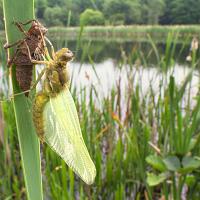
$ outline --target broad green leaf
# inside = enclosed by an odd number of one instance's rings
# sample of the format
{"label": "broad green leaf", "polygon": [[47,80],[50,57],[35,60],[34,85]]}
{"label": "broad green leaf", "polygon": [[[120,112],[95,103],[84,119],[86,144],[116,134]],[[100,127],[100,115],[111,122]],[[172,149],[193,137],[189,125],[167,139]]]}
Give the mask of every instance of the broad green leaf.
{"label": "broad green leaf", "polygon": [[165,163],[165,164],[168,170],[173,171],[178,171],[176,170],[180,169],[181,165],[180,166],[180,162],[178,158],[179,157],[173,156],[169,156],[167,157],[162,161]]}
{"label": "broad green leaf", "polygon": [[147,176],[147,183],[151,186],[155,186],[161,183],[167,179],[168,177],[168,173],[162,173],[158,175],[152,173],[148,173]]}
{"label": "broad green leaf", "polygon": [[182,172],[186,173],[194,170],[200,167],[200,160],[198,160],[192,157],[184,157],[182,161],[182,164],[183,168],[181,169],[181,173]]}
{"label": "broad green leaf", "polygon": [[164,162],[163,161],[161,157],[155,155],[151,155],[146,158],[146,162],[152,166],[153,168],[158,170],[162,172],[166,170],[167,169]]}
{"label": "broad green leaf", "polygon": [[[22,164],[24,176],[27,195],[25,199],[32,200],[43,200],[42,186],[42,182],[40,164],[40,156],[39,143],[32,120],[31,107],[26,97],[22,94],[15,97],[13,101],[15,115],[17,127],[18,137]],[[34,4],[33,0],[3,0],[3,4],[5,24],[5,29],[7,41],[9,44],[13,43],[24,37],[23,35],[16,27],[13,23],[14,19],[16,21],[24,22],[34,18]],[[17,93],[21,92],[17,83],[15,73],[15,66],[12,66],[12,78],[13,92]],[[9,55],[13,55],[14,48],[9,48]],[[26,27],[29,28],[29,26]]]}

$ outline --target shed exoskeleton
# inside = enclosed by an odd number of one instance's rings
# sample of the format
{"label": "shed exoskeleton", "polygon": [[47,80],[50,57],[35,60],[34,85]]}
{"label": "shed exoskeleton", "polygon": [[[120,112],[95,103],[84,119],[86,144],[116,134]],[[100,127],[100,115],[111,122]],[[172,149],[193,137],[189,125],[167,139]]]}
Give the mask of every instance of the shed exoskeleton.
{"label": "shed exoskeleton", "polygon": [[[16,46],[15,52],[13,56],[8,60],[8,66],[11,66],[13,63],[16,67],[16,75],[17,81],[22,91],[27,91],[24,95],[28,96],[28,89],[29,90],[31,86],[32,76],[33,64],[30,59],[43,60],[42,56],[45,54],[45,42],[44,38],[46,33],[47,33],[47,30],[39,21],[35,20],[30,20],[24,23],[20,22],[15,22],[16,27],[24,34],[24,38],[12,44],[5,44],[4,47],[5,49],[10,48]],[[30,24],[31,22],[31,26],[27,32],[23,28],[24,25],[26,25]],[[29,52],[28,53],[27,47],[29,48]],[[30,54],[31,55],[31,59],[29,55]]]}

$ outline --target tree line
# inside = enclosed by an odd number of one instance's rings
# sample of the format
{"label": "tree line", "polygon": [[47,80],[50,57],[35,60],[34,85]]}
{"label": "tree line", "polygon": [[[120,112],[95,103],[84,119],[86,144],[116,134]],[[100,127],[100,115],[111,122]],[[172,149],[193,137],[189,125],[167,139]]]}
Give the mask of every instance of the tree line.
{"label": "tree line", "polygon": [[[120,25],[143,24],[170,24],[200,24],[200,0],[122,0],[55,0],[35,0],[36,16],[39,19],[48,26],[68,26],[91,25]],[[2,0],[0,0],[0,28],[3,28],[3,23]]]}

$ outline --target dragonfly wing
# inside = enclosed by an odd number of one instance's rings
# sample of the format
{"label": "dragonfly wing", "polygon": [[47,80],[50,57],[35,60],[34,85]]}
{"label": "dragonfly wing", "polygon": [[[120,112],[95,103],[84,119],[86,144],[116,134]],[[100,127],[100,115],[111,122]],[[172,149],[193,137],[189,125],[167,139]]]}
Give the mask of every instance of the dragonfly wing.
{"label": "dragonfly wing", "polygon": [[63,91],[58,95],[54,98],[50,98],[49,102],[45,106],[43,114],[44,124],[44,139],[46,143],[50,145],[50,146],[67,164],[78,176],[80,176],[83,181],[88,184],[92,184],[96,175],[96,170],[94,165],[91,159],[83,139],[81,131],[78,117],[74,101],[69,90],[67,89]]}

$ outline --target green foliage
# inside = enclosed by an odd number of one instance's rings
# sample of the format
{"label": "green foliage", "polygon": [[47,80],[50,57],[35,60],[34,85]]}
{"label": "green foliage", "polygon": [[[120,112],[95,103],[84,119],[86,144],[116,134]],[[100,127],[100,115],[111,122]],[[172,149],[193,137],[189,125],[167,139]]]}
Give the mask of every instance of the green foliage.
{"label": "green foliage", "polygon": [[156,169],[160,171],[161,171],[161,172],[166,170],[166,166],[164,162],[160,156],[152,155],[151,155],[146,158],[146,162],[154,167],[154,169]]}
{"label": "green foliage", "polygon": [[147,24],[158,24],[159,22],[159,17],[163,15],[164,13],[164,6],[165,8],[164,0],[147,0],[147,20],[148,18]]}
{"label": "green foliage", "polygon": [[114,14],[109,18],[110,24],[117,25],[124,25],[125,23],[125,14],[123,13],[116,13],[118,14]]}
{"label": "green foliage", "polygon": [[59,20],[61,12],[61,8],[59,7],[55,7],[53,8],[49,7],[45,10],[44,15],[44,17],[45,21],[48,26],[56,26],[63,25],[61,21]]}
{"label": "green foliage", "polygon": [[163,24],[199,24],[200,20],[200,11],[199,13],[200,7],[200,0],[165,0],[165,5],[164,14],[161,18],[160,22]]}
{"label": "green foliage", "polygon": [[48,27],[49,26],[63,26],[65,24],[66,26],[67,18],[67,12],[62,12],[64,11],[61,7],[55,6],[57,7],[52,7],[52,8],[50,7],[46,8],[44,14],[44,19]]}
{"label": "green foliage", "polygon": [[[138,0],[123,0],[125,1],[117,0],[108,0],[110,1],[105,1],[104,10],[105,16],[112,20],[116,18],[117,20],[117,18],[113,16],[119,15],[117,16],[121,15],[121,19],[119,20],[123,19],[125,21],[122,23],[126,24],[130,24],[139,23],[141,19],[141,8]],[[114,24],[116,23],[115,21]]]}
{"label": "green foliage", "polygon": [[171,11],[172,23],[183,24],[199,24],[200,22],[200,0],[186,0],[188,1],[182,0],[175,0],[177,1],[172,1],[171,4],[172,9]]}
{"label": "green foliage", "polygon": [[42,19],[44,16],[44,12],[47,6],[47,0],[36,0],[35,3],[36,10],[36,14],[37,18]]}
{"label": "green foliage", "polygon": [[64,0],[48,0],[48,5],[49,7],[53,7],[57,6],[62,7],[64,4],[65,6],[66,1]]}
{"label": "green foliage", "polygon": [[[165,92],[165,99],[163,112],[161,119],[161,123],[164,128],[164,131],[167,136],[165,136],[164,146],[166,146],[160,153],[159,151],[160,156],[151,155],[146,158],[146,160],[153,169],[154,173],[147,173],[147,183],[151,186],[161,185],[162,184],[165,189],[168,182],[172,183],[172,188],[173,199],[180,199],[182,192],[184,184],[187,184],[186,180],[189,173],[194,176],[199,171],[200,167],[200,158],[198,157],[198,153],[194,151],[195,147],[198,144],[195,142],[199,136],[200,108],[200,99],[199,95],[196,99],[195,106],[191,108],[190,99],[185,106],[188,109],[184,112],[182,108],[183,102],[183,96],[185,92],[187,87],[190,83],[193,73],[193,69],[191,69],[181,86],[178,87],[175,82],[175,78],[172,76],[170,76],[168,87]],[[172,57],[173,48],[171,44],[172,42],[171,38],[174,38],[173,43],[176,43],[176,39],[172,36],[169,35],[167,42],[164,61],[165,62],[163,70],[172,65],[173,61]],[[195,65],[196,52],[194,52],[192,56],[192,66],[194,69]],[[167,190],[164,195],[167,199]],[[166,121],[162,121],[162,117],[164,117]],[[187,99],[191,98],[188,95]],[[190,185],[186,185],[189,187]],[[159,61],[159,54],[158,59]]]}
{"label": "green foliage", "polygon": [[161,173],[158,175],[151,173],[147,173],[148,177],[147,175],[147,183],[151,186],[155,186],[161,183],[167,179],[168,175],[167,173]]}
{"label": "green foliage", "polygon": [[90,9],[86,9],[80,16],[80,25],[104,25],[105,21],[104,17],[102,12],[95,10]]}
{"label": "green foliage", "polygon": [[[101,12],[105,19],[106,24],[117,25],[144,24],[200,24],[200,0],[133,0],[123,0],[125,1],[117,0],[61,0],[35,0],[36,17],[49,26],[66,26],[68,23],[68,14],[71,13],[70,22],[70,26],[78,26],[80,21],[81,15],[88,9],[92,9]],[[90,18],[90,23],[87,25],[92,25],[96,24],[100,25],[104,24],[100,18],[96,13],[94,21]],[[4,28],[3,27],[3,21],[2,0],[0,0],[0,29]],[[86,18],[89,19],[89,16]]]}
{"label": "green foliage", "polygon": [[3,0],[0,0],[0,30],[3,29],[4,25],[3,16]]}
{"label": "green foliage", "polygon": [[179,157],[173,156],[167,156],[167,157],[163,159],[163,161],[165,164],[166,168],[170,171],[174,171],[174,172],[178,171],[181,167],[181,164],[178,158]]}
{"label": "green foliage", "polygon": [[159,22],[160,17],[162,17],[164,13],[165,5],[165,0],[142,0],[140,1],[142,6],[141,10],[142,14],[141,20],[143,24],[158,24]]}
{"label": "green foliage", "polygon": [[[79,114],[81,126],[83,133],[84,139],[97,168],[97,175],[94,186],[86,187],[63,162],[47,145],[43,145],[42,152],[44,183],[44,189],[45,199],[81,199],[147,199],[147,194],[149,200],[158,199],[163,196],[167,199],[181,199],[180,194],[187,185],[188,189],[185,195],[187,199],[199,199],[200,195],[199,173],[200,167],[199,155],[200,149],[199,145],[200,137],[199,131],[200,129],[200,97],[197,95],[191,107],[190,96],[191,72],[189,72],[184,82],[180,85],[176,83],[176,78],[170,75],[168,70],[173,71],[176,55],[186,55],[181,50],[177,52],[173,51],[181,44],[177,44],[176,35],[170,34],[167,38],[167,42],[163,53],[158,51],[159,45],[150,40],[151,47],[146,55],[139,47],[133,50],[133,42],[123,55],[113,50],[117,49],[124,50],[124,44],[120,42],[116,44],[108,42],[104,48],[114,52],[116,63],[116,70],[121,71],[121,66],[127,66],[122,69],[127,75],[127,91],[122,100],[121,98],[123,94],[118,85],[114,85],[112,90],[108,90],[108,96],[102,97],[94,85],[91,87],[82,87],[81,91],[75,87],[71,90],[73,94]],[[5,199],[14,193],[16,198],[22,199],[21,189],[23,184],[20,172],[20,162],[16,157],[18,150],[15,134],[15,124],[12,124],[13,120],[6,117],[6,126],[13,126],[5,140],[8,141],[11,148],[12,162],[9,166],[5,161],[7,157],[4,155],[0,161],[0,174],[7,174],[4,176],[0,176],[0,199]],[[151,66],[151,58],[154,58],[154,66],[160,67],[159,74],[159,90],[148,90],[141,96],[143,72],[140,71],[138,79],[135,75],[136,69],[134,65]],[[80,55],[81,64],[85,56],[92,66],[96,56],[102,56],[101,52],[106,53],[105,49],[101,50],[102,41],[97,45],[83,41],[79,41]],[[69,47],[73,47],[69,41],[61,41],[60,47],[67,42]],[[0,145],[0,154],[3,154],[1,150],[6,151],[6,145]],[[191,70],[198,61],[193,58]],[[154,79],[149,82],[150,88],[153,88]],[[59,28],[57,33],[62,33],[63,28]],[[125,110],[125,116],[120,115]],[[59,41],[55,41],[58,46]],[[185,43],[180,48],[184,48]],[[72,80],[78,78],[74,76]],[[12,111],[8,110],[12,116]],[[98,104],[94,103],[97,99]]]}

